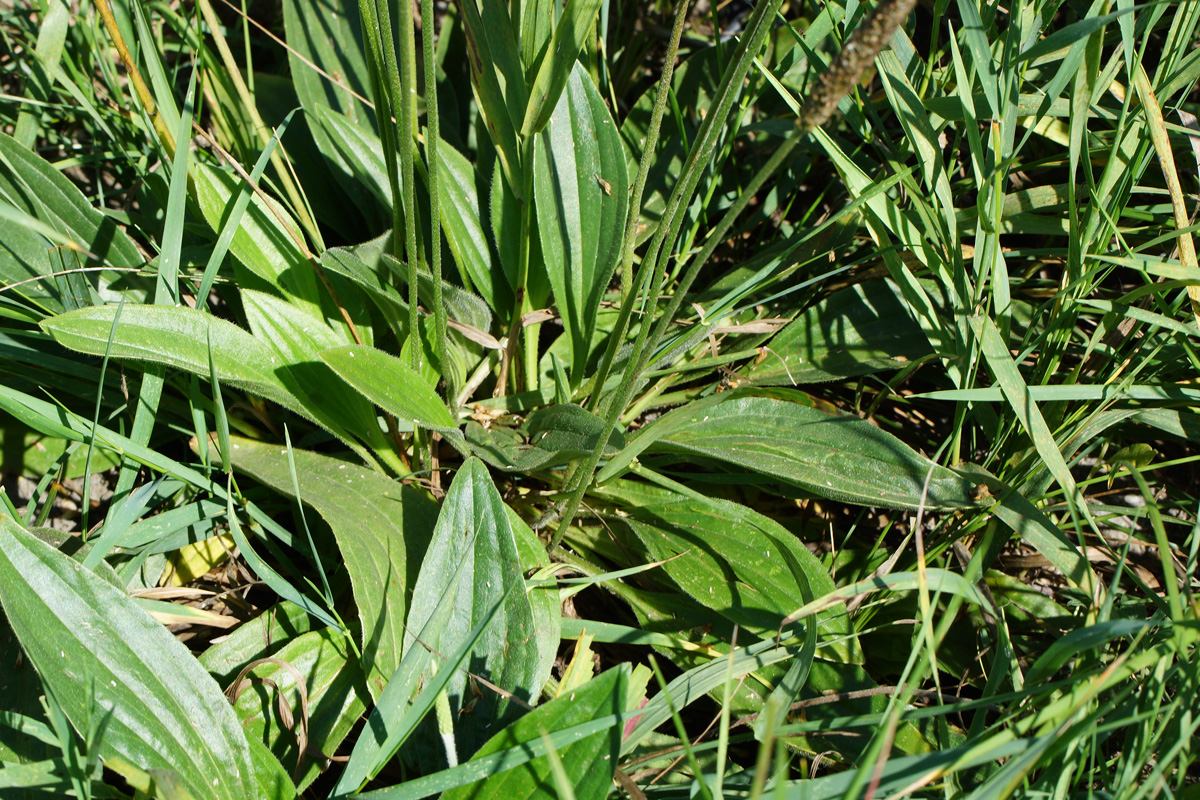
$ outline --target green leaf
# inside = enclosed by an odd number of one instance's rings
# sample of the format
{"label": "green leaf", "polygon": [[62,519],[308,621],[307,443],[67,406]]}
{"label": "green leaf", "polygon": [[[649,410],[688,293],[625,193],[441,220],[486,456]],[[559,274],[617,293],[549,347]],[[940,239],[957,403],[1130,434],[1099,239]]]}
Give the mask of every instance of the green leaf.
{"label": "green leaf", "polygon": [[[325,763],[319,754],[333,755],[365,709],[370,698],[360,666],[340,634],[332,629],[326,628],[302,634],[244,674],[241,688],[230,687],[231,696],[236,696],[234,709],[248,737],[262,742],[280,763],[292,768],[298,791],[302,791],[320,775]],[[278,709],[281,702],[291,709],[292,720],[283,720]],[[297,733],[304,733],[307,753],[299,748]]]}
{"label": "green leaf", "polygon": [[[370,409],[352,393],[340,388],[311,349],[325,338],[336,342],[331,331],[319,336],[316,322],[294,307],[277,319],[255,312],[262,327],[272,329],[272,335],[286,331],[294,338],[290,343],[279,340],[277,350],[233,324],[197,310],[183,307],[137,306],[126,307],[114,332],[112,322],[117,306],[96,306],[60,315],[44,322],[42,327],[64,346],[90,354],[104,355],[112,333],[111,357],[166,364],[206,378],[210,376],[209,351],[220,380],[275,402],[325,427],[366,458],[366,453],[354,436],[373,444],[383,443]],[[285,305],[273,299],[273,308]],[[252,300],[247,307],[252,310],[257,306]],[[284,361],[281,352],[290,353]],[[260,310],[268,305],[257,303]]]}
{"label": "green leaf", "polygon": [[760,351],[761,355],[745,374],[752,382],[764,385],[795,385],[853,377],[881,370],[901,368],[910,362],[933,354],[921,330],[898,297],[899,290],[889,281],[868,281],[836,292],[808,309],[782,330]]}
{"label": "green leaf", "polygon": [[[316,317],[321,317],[320,292],[313,266],[299,246],[300,228],[281,206],[255,193],[243,214],[229,250],[251,273],[298,306]],[[242,180],[227,171],[216,169],[195,161],[192,165],[194,195],[205,219],[214,231],[219,231],[226,211],[232,206]]]}
{"label": "green leaf", "polygon": [[426,680],[426,668],[433,659],[435,649],[439,648],[446,624],[455,607],[459,580],[466,565],[465,560],[455,567],[454,573],[428,620],[419,630],[418,637],[425,646],[409,647],[355,742],[345,767],[332,794],[335,798],[359,791],[366,782],[377,774],[411,735],[435,703],[437,698],[500,606],[496,606],[460,644],[456,650],[447,656],[442,650],[436,651],[446,659],[430,680]]}
{"label": "green leaf", "polygon": [[90,714],[107,718],[103,736],[96,745],[101,758],[120,757],[144,769],[176,770],[193,796],[240,800],[257,796],[256,776],[245,735],[219,688],[178,640],[141,610],[125,594],[72,559],[36,539],[9,518],[0,516],[0,602],[28,657],[77,730],[88,730]]}
{"label": "green leaf", "polygon": [[[745,391],[728,392],[707,398],[671,412],[642,429],[626,449],[598,474],[598,482],[614,477],[642,452],[703,456],[736,465],[824,497],[862,505],[904,509],[951,509],[976,507],[971,497],[972,483],[964,477],[923,457],[894,436],[854,416],[832,416],[816,409],[778,398],[789,394],[776,389],[777,396],[757,396]],[[923,499],[923,489],[928,475],[928,493]]]}
{"label": "green leaf", "polygon": [[519,198],[522,192],[521,163],[517,134],[519,115],[527,102],[526,86],[507,11],[497,0],[485,0],[486,23],[475,1],[459,4],[467,39],[467,51],[476,99],[499,158],[508,184]]}
{"label": "green leaf", "polygon": [[[138,268],[145,262],[133,241],[120,229],[115,220],[94,208],[70,180],[37,154],[8,135],[0,133],[0,195],[20,209],[59,232],[77,241],[107,266],[122,268]],[[6,241],[10,231],[6,225]]]}
{"label": "green leaf", "polygon": [[[487,429],[472,421],[467,424],[465,432],[468,445],[472,453],[498,468],[508,471],[530,471],[561,465],[580,458],[592,452],[598,444],[604,429],[603,420],[575,404],[559,404],[531,412],[527,425],[529,438],[527,443],[516,431],[498,426]],[[624,435],[618,430],[614,430],[605,447],[606,454],[614,454],[625,446]]]}
{"label": "green leaf", "polygon": [[[366,97],[369,93],[370,78],[363,49],[361,24],[356,3],[341,3],[337,8],[337,13],[330,13],[329,7],[316,0],[283,0],[283,13],[292,81],[301,104],[310,113],[319,108],[333,109],[356,123],[373,127],[374,115],[368,104],[353,96]],[[318,73],[317,68],[338,78],[336,82]],[[320,132],[314,131],[319,143]]]}
{"label": "green leaf", "polygon": [[534,191],[540,239],[555,303],[571,340],[571,379],[576,386],[582,381],[587,359],[589,341],[603,292],[607,289],[620,254],[628,201],[628,179],[620,137],[604,102],[582,65],[576,65],[549,123],[537,137],[534,168]]}
{"label": "green leaf", "polygon": [[[420,558],[430,538],[436,519],[436,507],[426,496],[359,465],[296,448],[292,453],[303,502],[317,511],[332,529],[348,573],[362,624],[363,662],[372,696],[378,698],[386,682],[400,663],[406,610],[406,595],[415,582]],[[233,466],[284,495],[293,496],[287,452],[283,447],[232,437]]]}
{"label": "green leaf", "polygon": [[156,306],[129,306],[122,311],[120,325],[113,331],[113,320],[117,306],[97,306],[63,314],[42,323],[42,327],[61,344],[74,350],[95,355],[103,355],[112,332],[112,357],[166,364],[202,376],[209,375],[208,342],[212,341],[212,357],[221,380],[271,400],[303,414],[302,406],[275,374],[276,365],[265,345],[234,324],[193,309]]}
{"label": "green leaf", "polygon": [[[0,286],[23,284],[12,291],[48,313],[57,313],[94,303],[93,292],[136,290],[131,300],[146,297],[153,280],[110,271],[82,275],[78,273],[51,278],[46,276],[65,269],[92,268],[102,265],[128,270],[138,269],[145,263],[133,242],[113,219],[91,207],[80,191],[61,173],[33,151],[0,132],[0,201],[8,201],[17,217],[6,220],[0,254]],[[68,241],[76,243],[76,250],[59,246]],[[43,228],[39,230],[32,224],[34,220]]]}
{"label": "green leaf", "polygon": [[457,425],[436,392],[423,381],[420,376],[398,359],[374,348],[357,345],[346,345],[322,351],[319,355],[337,374],[369,400],[397,418],[437,431],[458,436]]}
{"label": "green leaf", "polygon": [[368,122],[353,119],[330,108],[318,107],[312,114],[314,132],[319,132],[318,144],[337,172],[341,172],[357,188],[351,194],[356,205],[370,218],[378,217],[382,224],[391,224],[392,196],[382,142]]}
{"label": "green leaf", "polygon": [[473,287],[492,309],[509,313],[512,306],[512,292],[502,271],[495,268],[481,218],[480,203],[483,196],[479,190],[475,167],[465,157],[446,142],[439,142],[438,149],[441,181],[439,198],[440,216],[449,247],[466,285]]}
{"label": "green leaf", "polygon": [[240,625],[217,644],[212,645],[199,656],[198,662],[222,685],[229,684],[240,670],[253,660],[274,653],[289,642],[312,629],[313,621],[304,609],[293,603],[282,601],[254,618]]}
{"label": "green leaf", "polygon": [[[542,739],[545,735],[625,711],[630,678],[628,665],[621,665],[604,672],[570,694],[557,698],[534,710],[490,739],[471,760],[476,761],[505,751],[525,749],[528,743]],[[609,793],[620,750],[622,725],[614,724],[606,729],[578,738],[557,750],[558,757],[571,768],[574,794],[577,800],[603,800]],[[550,797],[547,787],[552,785],[550,757],[542,755],[519,766],[486,778],[484,782],[457,787],[442,794],[444,800],[475,798],[479,800],[517,800],[521,798]]]}
{"label": "green leaf", "polygon": [[590,29],[594,26],[597,13],[603,0],[574,0],[563,9],[547,52],[541,61],[537,74],[531,85],[528,104],[521,127],[521,136],[526,137],[540,133],[549,121],[572,72]]}
{"label": "green leaf", "polygon": [[[562,616],[562,602],[557,585],[550,583],[543,586],[534,586],[527,591],[535,625],[538,654],[537,661],[539,669],[531,681],[531,686],[543,687],[549,678],[561,644]],[[549,567],[551,562],[545,547],[530,528],[511,507],[506,505],[507,515],[513,531],[520,563],[525,569],[523,574],[528,574],[529,570]]]}
{"label": "green leaf", "polygon": [[[784,617],[813,598],[805,598],[797,574],[806,580],[816,598],[834,591],[836,586],[821,563],[794,536],[775,521],[729,501],[676,495],[666,502],[633,507],[623,519],[643,543],[652,558],[666,562],[662,568],[681,589],[698,602],[763,637],[776,634]],[[845,616],[823,620],[828,632],[844,635],[849,632]]]}
{"label": "green leaf", "polygon": [[552,38],[554,24],[555,0],[520,0],[511,4],[514,11],[514,20],[516,15],[516,9],[520,9],[520,22],[521,28],[520,41],[522,53],[522,60],[527,73],[539,65],[544,56]]}
{"label": "green leaf", "polygon": [[256,341],[263,343],[269,352],[275,375],[285,387],[303,406],[309,415],[336,432],[344,428],[369,444],[377,452],[387,449],[388,444],[377,422],[374,408],[336,376],[320,359],[319,352],[348,343],[342,330],[335,331],[322,319],[312,317],[304,311],[274,296],[243,289],[241,295],[247,320]]}
{"label": "green leaf", "polygon": [[[524,588],[524,569],[530,565],[522,564],[508,512],[483,463],[473,457],[465,461],[450,487],[414,588],[408,630],[420,630],[432,615],[450,580],[458,580],[456,607],[441,632],[439,651],[450,653],[500,603],[500,609],[475,643],[466,662],[470,670],[526,703],[534,703],[542,687],[533,683],[546,672],[536,635],[532,606]],[[474,753],[486,738],[487,731],[506,724],[521,713],[517,705],[487,689],[481,697],[472,697],[465,674],[459,671],[445,688],[456,716],[455,731],[459,754]],[[407,647],[420,647],[410,634]],[[464,564],[461,574],[455,575],[458,564]]]}

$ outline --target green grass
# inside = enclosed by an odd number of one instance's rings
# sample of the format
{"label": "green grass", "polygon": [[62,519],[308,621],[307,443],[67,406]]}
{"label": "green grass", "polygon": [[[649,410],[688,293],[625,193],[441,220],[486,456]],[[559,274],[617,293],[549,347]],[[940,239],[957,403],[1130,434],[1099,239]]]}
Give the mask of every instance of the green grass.
{"label": "green grass", "polygon": [[0,7],[0,472],[0,797],[455,797],[1136,798],[1200,796],[1196,460],[1200,272],[1195,251],[1197,7],[1194,3],[802,4],[773,0],[708,8],[605,0],[278,2],[41,2]]}

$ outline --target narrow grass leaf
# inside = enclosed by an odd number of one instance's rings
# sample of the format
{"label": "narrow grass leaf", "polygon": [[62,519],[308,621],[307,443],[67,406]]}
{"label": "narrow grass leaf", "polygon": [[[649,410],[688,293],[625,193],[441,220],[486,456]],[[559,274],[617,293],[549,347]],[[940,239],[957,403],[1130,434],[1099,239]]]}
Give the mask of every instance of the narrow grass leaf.
{"label": "narrow grass leaf", "polygon": [[303,608],[312,616],[328,626],[341,631],[342,626],[331,614],[307,597],[263,560],[255,551],[250,544],[238,521],[234,507],[232,494],[227,494],[227,516],[230,527],[230,532],[242,556],[256,575],[283,599],[288,600]]}

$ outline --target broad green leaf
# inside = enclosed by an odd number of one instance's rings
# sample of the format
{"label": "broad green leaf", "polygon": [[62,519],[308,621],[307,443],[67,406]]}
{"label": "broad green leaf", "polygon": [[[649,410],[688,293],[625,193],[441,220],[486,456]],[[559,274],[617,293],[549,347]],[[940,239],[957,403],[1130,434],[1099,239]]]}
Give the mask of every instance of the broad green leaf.
{"label": "broad green leaf", "polygon": [[458,434],[457,425],[436,392],[423,381],[420,376],[398,359],[374,348],[356,345],[347,345],[322,351],[319,356],[344,380],[369,400],[397,418],[443,433]]}
{"label": "broad green leaf", "polygon": [[242,668],[254,660],[274,653],[290,641],[313,629],[313,620],[302,608],[293,603],[283,601],[268,609],[253,619],[242,624],[218,643],[211,646],[198,657],[199,662],[220,685],[228,685]]}
{"label": "broad green leaf", "polygon": [[[311,113],[318,108],[329,108],[341,113],[354,122],[370,126],[374,125],[374,113],[367,104],[354,95],[365,98],[370,92],[370,79],[362,42],[362,32],[357,3],[339,3],[336,13],[331,13],[331,8],[317,0],[284,0],[282,5],[292,81],[301,104]],[[318,74],[317,69],[324,70],[325,75]]]}
{"label": "broad green leaf", "polygon": [[[407,630],[420,631],[436,609],[449,581],[457,580],[458,603],[441,633],[439,651],[449,653],[500,603],[500,609],[471,649],[467,668],[526,703],[535,702],[542,687],[533,683],[545,673],[535,627],[532,606],[524,587],[524,569],[530,565],[522,564],[508,513],[482,461],[472,458],[464,462],[449,489],[415,586]],[[456,717],[455,732],[459,754],[474,753],[487,737],[487,732],[507,724],[521,712],[517,705],[487,689],[480,698],[472,696],[465,673],[456,673],[446,688]],[[407,647],[420,647],[410,633]]]}
{"label": "broad green leaf", "polygon": [[[286,361],[261,338],[255,337],[233,324],[197,310],[183,307],[135,306],[125,308],[114,333],[112,322],[117,306],[96,306],[60,315],[44,322],[42,327],[65,346],[87,353],[104,355],[112,334],[111,357],[166,364],[207,378],[210,374],[209,351],[220,380],[275,402],[325,427],[366,458],[366,454],[355,435],[373,443],[379,441],[374,420],[367,422],[369,411],[351,393],[341,394],[331,375],[312,355],[307,363]],[[299,310],[292,310],[299,321],[293,320],[292,330],[306,319]],[[311,380],[307,378],[314,368],[326,376]],[[330,392],[341,401],[328,402],[326,397]],[[305,380],[304,385],[296,378],[297,371]],[[302,338],[316,336],[311,329]],[[320,394],[310,398],[308,391]]]}
{"label": "broad green leaf", "polygon": [[[778,396],[758,396],[746,391],[725,392],[671,412],[642,429],[598,476],[598,481],[610,480],[643,452],[705,457],[733,464],[824,497],[862,505],[904,509],[951,509],[976,507],[971,495],[973,485],[968,479],[923,457],[892,435],[856,417],[830,415],[816,409],[783,399],[786,393],[776,389]],[[928,493],[922,495],[928,477]]]}
{"label": "broad green leaf", "polygon": [[97,745],[101,758],[119,757],[143,769],[175,770],[195,797],[243,799],[258,796],[257,780],[244,733],[219,688],[178,640],[141,610],[125,594],[72,559],[36,539],[8,517],[0,515],[0,602],[28,657],[77,729],[88,730],[89,707],[107,717],[106,729]]}
{"label": "broad green leaf", "polygon": [[[314,316],[321,317],[320,294],[314,268],[296,242],[301,230],[281,206],[254,193],[230,245],[230,251],[253,275]],[[226,211],[234,202],[241,180],[228,172],[196,162],[192,164],[194,195],[205,219],[214,231],[219,231]]]}
{"label": "broad green leaf", "polygon": [[540,242],[556,305],[571,339],[571,379],[576,386],[582,381],[587,359],[588,347],[602,294],[607,289],[620,254],[628,201],[628,180],[620,137],[604,102],[582,65],[577,64],[546,128],[537,136],[534,167],[534,187]]}
{"label": "broad green leaf", "polygon": [[322,351],[348,343],[344,331],[331,329],[324,319],[315,318],[274,296],[244,289],[240,292],[246,317],[255,339],[268,347],[276,376],[294,397],[298,399],[313,417],[349,430],[379,452],[387,448],[386,440],[377,423],[374,407],[335,376],[317,355]]}
{"label": "broad green leaf", "polygon": [[278,366],[266,346],[234,324],[193,309],[155,306],[129,306],[122,310],[119,326],[112,330],[116,306],[97,306],[60,315],[42,323],[42,327],[64,346],[93,355],[103,355],[112,333],[111,357],[166,364],[201,376],[209,375],[208,342],[212,342],[213,358],[221,380],[302,413],[302,406],[274,373]]}
{"label": "broad green leaf", "polygon": [[377,218],[390,226],[392,202],[390,184],[381,141],[377,133],[364,121],[352,119],[328,107],[318,107],[312,114],[312,128],[320,134],[319,145],[336,172],[342,173],[356,188],[351,193],[355,205],[370,218]]}
{"label": "broad green leaf", "polygon": [[[490,739],[471,760],[476,761],[505,751],[521,749],[548,734],[625,711],[630,680],[628,665],[620,665],[597,676],[581,687],[534,710]],[[603,800],[609,793],[620,750],[623,726],[614,723],[610,727],[577,739],[557,751],[559,759],[570,768],[574,794],[577,800]],[[479,800],[507,800],[555,796],[546,788],[552,785],[550,757],[543,755],[520,765],[487,778],[481,783],[464,785],[444,793],[444,800],[475,798]]]}
{"label": "broad green leaf", "polygon": [[[377,698],[400,662],[406,611],[406,594],[415,583],[418,566],[436,520],[436,507],[423,494],[362,466],[308,451],[295,449],[292,454],[303,502],[320,513],[332,530],[348,572],[362,624],[362,655],[372,696]],[[232,437],[232,460],[235,468],[289,497],[294,496],[286,448]]]}
{"label": "broad green leaf", "polygon": [[765,346],[760,348],[760,356],[745,373],[756,385],[795,385],[853,377],[881,370],[901,368],[910,362],[932,354],[924,335],[899,298],[899,290],[888,281],[870,281],[838,291],[808,309],[782,330]]}
{"label": "broad green leaf", "polygon": [[[262,742],[295,777],[298,791],[302,791],[322,772],[324,761],[320,754],[333,755],[352,727],[365,710],[370,698],[361,668],[344,638],[333,629],[325,628],[298,636],[245,673],[241,687],[229,686],[226,691],[236,699],[234,709],[248,736]],[[283,720],[278,709],[281,703],[291,709],[292,720]],[[307,751],[301,749],[297,740],[297,734],[304,734]]]}
{"label": "broad green leaf", "polygon": [[574,0],[563,9],[548,49],[541,61],[537,74],[530,86],[529,99],[521,126],[521,136],[526,137],[540,133],[549,122],[572,73],[577,68],[576,61],[584,44],[589,31],[594,25],[602,0]]}
{"label": "broad green leaf", "polygon": [[[457,566],[432,614],[416,635],[425,646],[408,647],[400,665],[387,684],[353,746],[345,767],[334,789],[333,796],[340,797],[360,790],[367,781],[378,773],[417,728],[492,617],[499,608],[499,603],[460,644],[456,651],[448,655],[439,650],[446,623],[452,614],[457,600],[457,588],[466,565],[465,560]],[[426,668],[434,658],[434,650],[445,658],[445,663],[432,666],[436,673],[427,681]]]}
{"label": "broad green leaf", "polygon": [[[403,282],[407,281],[407,268],[389,254],[379,252],[373,242],[354,248],[330,248],[321,255],[320,264],[325,271],[343,277],[365,292],[397,330],[402,330],[407,323],[407,296],[390,281],[393,274]],[[454,284],[442,281],[442,294],[449,318],[484,332],[490,331],[492,318],[489,306],[482,298]],[[425,268],[418,268],[419,295],[423,304],[433,305],[432,277]]]}
{"label": "broad green leaf", "polygon": [[[527,590],[536,632],[539,670],[532,680],[531,685],[542,687],[549,678],[561,643],[562,617],[562,602],[557,585],[551,584],[544,586],[533,586]],[[511,507],[506,505],[507,515],[513,531],[520,563],[525,569],[525,574],[529,574],[529,570],[548,567],[551,563],[545,547],[530,528]]]}
{"label": "broad green leaf", "polygon": [[[37,476],[43,475],[54,468],[70,443],[60,438],[44,436],[6,416],[0,418],[0,472],[12,475]],[[67,478],[77,478],[83,475],[87,453],[85,448],[77,448],[65,461],[63,476]],[[93,456],[92,467],[93,472],[101,472],[120,466],[120,458],[108,451],[97,450]]]}
{"label": "broad green leaf", "polygon": [[[770,636],[777,632],[782,619],[806,602],[796,573],[806,580],[816,598],[836,589],[824,566],[793,535],[775,521],[729,501],[676,495],[666,502],[631,508],[624,520],[640,539],[653,559],[666,561],[662,569],[694,600],[761,636]],[[835,617],[824,620],[827,633],[848,634],[846,617]]]}

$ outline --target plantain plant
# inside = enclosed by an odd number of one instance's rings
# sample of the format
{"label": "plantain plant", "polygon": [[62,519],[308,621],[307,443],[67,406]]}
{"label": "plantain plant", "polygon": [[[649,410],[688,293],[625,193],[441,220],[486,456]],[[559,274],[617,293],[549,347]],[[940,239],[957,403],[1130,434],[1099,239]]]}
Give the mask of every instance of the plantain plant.
{"label": "plantain plant", "polygon": [[[2,12],[2,29],[27,52],[0,134],[0,408],[6,464],[38,479],[29,498],[6,491],[0,514],[0,665],[6,685],[0,787],[27,794],[172,798],[506,796],[706,795],[881,796],[935,790],[948,796],[1185,786],[1196,724],[1195,489],[1163,469],[1192,464],[1199,276],[1183,184],[1196,120],[1182,109],[1200,72],[1194,4],[976,4],[901,0],[809,6],[762,0],[738,14],[610,0],[284,1],[270,8],[90,0],[76,16],[59,0]],[[106,469],[111,496],[95,508],[85,479],[77,537],[44,527],[64,480]],[[197,585],[224,569],[225,592],[192,605],[165,602],[161,585]]]}

